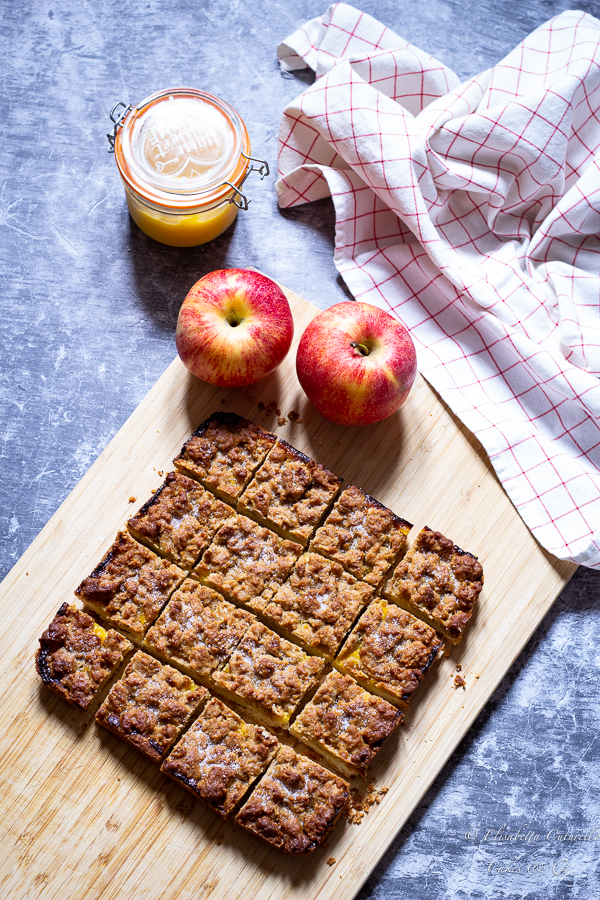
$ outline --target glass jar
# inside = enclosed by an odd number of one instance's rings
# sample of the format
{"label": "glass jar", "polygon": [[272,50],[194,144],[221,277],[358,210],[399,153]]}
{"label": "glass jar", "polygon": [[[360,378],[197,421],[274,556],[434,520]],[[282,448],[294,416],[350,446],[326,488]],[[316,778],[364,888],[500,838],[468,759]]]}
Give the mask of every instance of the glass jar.
{"label": "glass jar", "polygon": [[172,246],[194,246],[205,243],[220,235],[235,219],[239,209],[247,210],[249,201],[241,189],[250,172],[257,171],[262,179],[270,173],[267,162],[251,158],[250,140],[243,120],[231,106],[207,92],[191,88],[175,88],[154,93],[134,107],[121,102],[114,105],[110,115],[115,130],[107,135],[124,185],[129,212],[138,226],[153,239]]}

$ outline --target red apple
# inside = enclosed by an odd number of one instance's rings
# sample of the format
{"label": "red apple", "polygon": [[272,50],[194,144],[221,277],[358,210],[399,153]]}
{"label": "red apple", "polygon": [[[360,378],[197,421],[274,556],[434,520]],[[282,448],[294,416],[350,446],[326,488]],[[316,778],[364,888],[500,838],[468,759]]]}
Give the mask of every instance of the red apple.
{"label": "red apple", "polygon": [[399,322],[386,312],[367,303],[350,301],[337,304],[317,315],[307,327],[298,346],[296,367],[300,383],[308,397],[320,413],[334,423],[346,425],[366,425],[382,420],[400,408],[407,398],[416,374],[416,353],[410,334]]}
{"label": "red apple", "polygon": [[208,383],[220,386],[242,386],[257,382],[276,368],[289,351],[293,336],[293,318],[286,296],[272,280],[254,271],[233,268],[213,271],[196,282],[185,298],[179,313],[176,332],[176,347],[182,362],[195,375]]}

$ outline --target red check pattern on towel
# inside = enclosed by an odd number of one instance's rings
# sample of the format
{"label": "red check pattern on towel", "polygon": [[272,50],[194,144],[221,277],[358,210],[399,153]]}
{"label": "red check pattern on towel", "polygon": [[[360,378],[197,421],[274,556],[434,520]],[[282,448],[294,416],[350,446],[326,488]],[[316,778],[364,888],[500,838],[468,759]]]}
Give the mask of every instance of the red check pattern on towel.
{"label": "red check pattern on towel", "polygon": [[484,446],[512,502],[539,542],[556,556],[600,569],[600,25],[599,20],[579,12],[564,12],[531,34],[497,66],[464,83],[445,66],[349,5],[337,4],[288,38],[279,48],[280,64],[286,70],[310,66],[317,74],[316,82],[285,109],[281,123],[278,192],[280,206],[287,207],[331,195],[336,209],[335,264],[355,297],[388,310],[409,327],[417,348],[420,371]]}

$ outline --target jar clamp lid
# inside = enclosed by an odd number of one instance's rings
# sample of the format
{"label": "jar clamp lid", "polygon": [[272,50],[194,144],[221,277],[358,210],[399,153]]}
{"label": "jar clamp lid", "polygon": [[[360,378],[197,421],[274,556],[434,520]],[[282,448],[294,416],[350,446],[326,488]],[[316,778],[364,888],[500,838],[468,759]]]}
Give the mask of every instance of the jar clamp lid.
{"label": "jar clamp lid", "polygon": [[107,137],[123,180],[136,194],[167,211],[190,211],[199,207],[208,208],[224,202],[233,203],[240,209],[247,210],[249,201],[241,188],[249,173],[256,170],[262,179],[270,173],[268,163],[250,156],[250,140],[243,120],[230,105],[207,92],[192,88],[174,88],[153,94],[134,106],[120,102],[115,104],[109,114],[114,127]]}

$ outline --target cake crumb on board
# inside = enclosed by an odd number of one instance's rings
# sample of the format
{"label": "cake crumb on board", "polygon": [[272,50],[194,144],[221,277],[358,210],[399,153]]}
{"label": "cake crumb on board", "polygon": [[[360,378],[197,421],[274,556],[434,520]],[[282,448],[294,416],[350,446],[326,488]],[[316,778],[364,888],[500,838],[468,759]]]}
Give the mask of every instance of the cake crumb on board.
{"label": "cake crumb on board", "polygon": [[367,782],[367,787],[366,791],[363,795],[358,788],[351,788],[349,804],[345,815],[352,824],[360,824],[365,815],[367,815],[373,805],[380,804],[383,798],[388,792],[390,788],[384,787],[378,789],[375,785],[375,779],[372,779]]}

